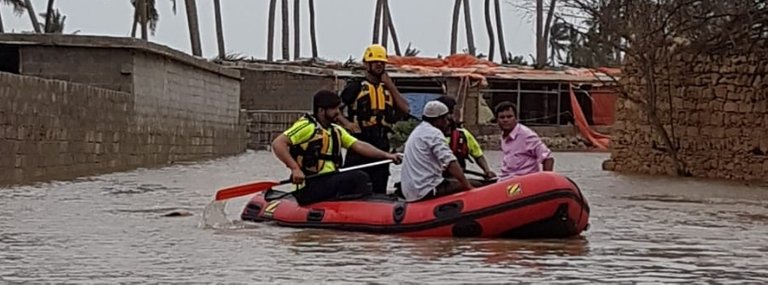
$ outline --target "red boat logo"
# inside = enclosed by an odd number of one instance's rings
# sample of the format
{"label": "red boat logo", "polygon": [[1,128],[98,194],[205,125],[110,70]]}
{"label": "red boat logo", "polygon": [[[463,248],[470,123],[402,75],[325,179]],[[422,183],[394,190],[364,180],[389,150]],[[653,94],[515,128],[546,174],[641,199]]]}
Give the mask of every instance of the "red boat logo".
{"label": "red boat logo", "polygon": [[263,215],[267,217],[272,217],[274,212],[279,204],[280,204],[281,200],[277,200],[270,202],[265,208],[264,213]]}
{"label": "red boat logo", "polygon": [[507,193],[509,197],[515,196],[521,193],[522,193],[522,191],[519,183],[515,183],[510,185],[507,187]]}

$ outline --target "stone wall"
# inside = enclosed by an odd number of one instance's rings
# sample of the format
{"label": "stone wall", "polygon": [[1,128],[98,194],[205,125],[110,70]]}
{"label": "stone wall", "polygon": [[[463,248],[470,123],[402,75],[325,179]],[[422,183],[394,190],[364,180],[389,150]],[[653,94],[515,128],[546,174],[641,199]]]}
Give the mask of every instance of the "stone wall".
{"label": "stone wall", "polygon": [[170,113],[175,109],[168,106],[159,111],[154,120],[145,121],[146,114],[137,111],[137,98],[129,93],[98,88],[76,83],[0,73],[0,185],[59,179],[70,179],[76,177],[171,163],[177,161],[194,160],[238,153],[244,150],[244,129],[229,118],[230,124],[202,124],[172,117],[162,117],[164,113]]}
{"label": "stone wall", "polygon": [[[668,66],[661,64],[655,71],[657,96],[656,105],[664,129],[670,134],[688,174],[699,177],[719,178],[743,180],[768,180],[768,61],[768,52],[764,49],[743,54],[733,50],[724,55],[674,56]],[[613,127],[612,156],[604,165],[604,169],[652,174],[677,174],[676,168],[649,120],[646,104],[622,97],[617,103],[617,122]],[[629,61],[623,71],[622,82],[630,97],[651,102],[645,79],[641,80],[641,72],[639,65]]]}

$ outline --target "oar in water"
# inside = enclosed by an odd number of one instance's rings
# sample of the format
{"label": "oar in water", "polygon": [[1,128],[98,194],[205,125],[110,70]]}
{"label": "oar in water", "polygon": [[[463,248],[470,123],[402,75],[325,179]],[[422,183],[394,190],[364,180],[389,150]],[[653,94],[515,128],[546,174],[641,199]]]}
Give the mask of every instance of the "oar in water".
{"label": "oar in water", "polygon": [[[230,187],[217,191],[215,200],[218,201],[238,197],[265,191],[270,189],[275,186],[291,183],[292,179],[291,178],[280,181],[262,181]],[[306,176],[304,180],[307,180],[323,176],[331,175],[365,168],[380,165],[392,163],[392,160],[384,160],[375,162],[351,167],[344,168],[331,172],[322,173]]]}

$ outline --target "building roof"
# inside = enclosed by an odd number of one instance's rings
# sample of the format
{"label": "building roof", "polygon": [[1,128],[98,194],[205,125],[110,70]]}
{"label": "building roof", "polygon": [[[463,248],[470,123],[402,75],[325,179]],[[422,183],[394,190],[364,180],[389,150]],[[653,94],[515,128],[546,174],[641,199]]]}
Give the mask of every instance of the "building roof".
{"label": "building roof", "polygon": [[[466,54],[456,54],[443,58],[410,57],[390,56],[387,68],[392,78],[424,78],[447,77],[468,77],[485,83],[489,79],[537,81],[584,82],[611,82],[620,75],[620,68],[577,68],[564,66],[562,67],[539,70],[529,66],[513,65],[503,65]],[[353,77],[362,75],[362,64],[349,62],[345,63],[312,59],[306,59],[298,61],[270,62],[258,60],[247,60],[225,61],[221,63],[232,68],[271,71],[280,71],[312,75],[324,76]]]}

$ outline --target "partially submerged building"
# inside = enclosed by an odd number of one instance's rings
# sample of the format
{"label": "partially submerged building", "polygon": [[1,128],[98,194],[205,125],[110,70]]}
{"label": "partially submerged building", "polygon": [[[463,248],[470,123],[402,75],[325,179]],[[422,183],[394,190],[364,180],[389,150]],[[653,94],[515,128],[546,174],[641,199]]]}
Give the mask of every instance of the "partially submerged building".
{"label": "partially submerged building", "polygon": [[[579,125],[583,128],[590,126],[611,126],[615,119],[615,105],[617,94],[614,83],[619,70],[608,69],[562,68],[558,69],[538,70],[524,66],[503,66],[467,55],[455,55],[442,59],[407,57],[391,57],[388,72],[397,85],[400,92],[409,100],[412,115],[419,117],[421,108],[427,101],[442,95],[456,96],[459,106],[454,114],[478,135],[496,133],[497,129],[493,123],[492,107],[507,100],[516,104],[520,121],[529,126],[557,129],[562,126]],[[275,63],[237,61],[222,63],[230,68],[239,70],[244,79],[241,88],[241,103],[251,120],[249,129],[252,137],[249,146],[256,147],[269,144],[272,138],[284,129],[300,115],[311,110],[311,97],[319,88],[340,91],[348,79],[363,76],[362,66],[346,66],[340,63],[294,62],[281,64]],[[579,123],[575,114],[582,112],[584,123]],[[565,127],[568,131],[573,132],[573,127]],[[571,89],[574,95],[574,103],[571,99]]]}

